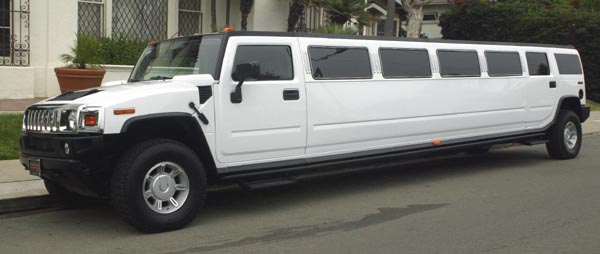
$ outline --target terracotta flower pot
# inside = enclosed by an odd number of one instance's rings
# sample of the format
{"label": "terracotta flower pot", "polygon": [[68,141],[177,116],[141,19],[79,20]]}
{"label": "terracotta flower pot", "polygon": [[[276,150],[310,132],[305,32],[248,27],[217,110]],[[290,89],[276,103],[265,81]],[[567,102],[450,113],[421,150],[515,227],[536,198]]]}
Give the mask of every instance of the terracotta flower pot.
{"label": "terracotta flower pot", "polygon": [[58,67],[54,69],[59,83],[61,92],[64,93],[64,92],[81,90],[100,86],[106,71],[105,69],[82,69],[68,68]]}

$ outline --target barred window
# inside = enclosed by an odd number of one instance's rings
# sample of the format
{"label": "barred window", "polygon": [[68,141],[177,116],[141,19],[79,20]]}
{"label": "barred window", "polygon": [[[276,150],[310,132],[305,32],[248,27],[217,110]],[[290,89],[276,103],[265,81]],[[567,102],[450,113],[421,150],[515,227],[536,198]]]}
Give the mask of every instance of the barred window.
{"label": "barred window", "polygon": [[10,30],[11,25],[10,14],[10,0],[0,0],[0,57],[5,57],[10,56]]}
{"label": "barred window", "polygon": [[191,35],[195,33],[202,33],[201,28],[202,13],[201,12],[201,0],[179,0],[179,22],[178,26],[179,34],[184,36]]}
{"label": "barred window", "polygon": [[168,38],[167,31],[168,0],[112,0],[112,34],[115,36],[135,40],[147,41],[148,40],[160,40]]}
{"label": "barred window", "polygon": [[104,0],[79,0],[78,5],[78,32],[80,35],[84,35],[96,38],[101,38],[104,34]]}
{"label": "barred window", "polygon": [[0,66],[29,66],[29,18],[30,16],[29,1],[25,0],[0,0]]}

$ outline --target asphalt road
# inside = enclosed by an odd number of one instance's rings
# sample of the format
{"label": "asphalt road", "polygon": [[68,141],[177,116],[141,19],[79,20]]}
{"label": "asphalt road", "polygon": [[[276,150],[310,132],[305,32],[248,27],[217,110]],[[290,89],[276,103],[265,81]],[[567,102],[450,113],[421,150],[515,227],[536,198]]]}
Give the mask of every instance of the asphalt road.
{"label": "asphalt road", "polygon": [[54,210],[15,214],[0,219],[0,253],[243,253],[500,253],[600,253],[600,135],[584,136],[583,151],[576,160],[558,161],[549,159],[543,146],[523,147],[495,150],[483,156],[456,155],[429,159],[423,162],[393,165],[376,170],[308,180],[295,185],[252,192],[234,189],[211,192],[206,208],[190,226],[180,231],[151,235],[141,234],[118,219],[108,206],[102,205],[72,210]]}

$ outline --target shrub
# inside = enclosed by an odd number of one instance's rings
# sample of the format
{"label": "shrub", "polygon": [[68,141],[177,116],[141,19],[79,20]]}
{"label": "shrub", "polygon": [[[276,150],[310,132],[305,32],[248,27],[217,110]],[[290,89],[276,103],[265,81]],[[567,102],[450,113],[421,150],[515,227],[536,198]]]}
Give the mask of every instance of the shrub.
{"label": "shrub", "polygon": [[147,44],[146,42],[142,42],[130,40],[125,39],[117,37],[110,38],[102,38],[98,39],[101,49],[100,51],[105,64],[124,65],[134,65]]}
{"label": "shrub", "polygon": [[339,34],[354,35],[358,32],[356,30],[349,28],[343,28],[345,27],[339,25],[331,24],[332,25],[327,25],[319,27],[315,32],[317,33],[328,34]]}
{"label": "shrub", "polygon": [[553,0],[529,1],[521,1],[515,0],[495,3],[483,2],[479,0],[468,0],[454,6],[440,17],[440,23],[444,39],[517,42],[544,43],[551,44],[572,45],[580,52],[586,77],[587,97],[600,102],[600,36],[600,13],[577,9],[569,5],[565,1]]}

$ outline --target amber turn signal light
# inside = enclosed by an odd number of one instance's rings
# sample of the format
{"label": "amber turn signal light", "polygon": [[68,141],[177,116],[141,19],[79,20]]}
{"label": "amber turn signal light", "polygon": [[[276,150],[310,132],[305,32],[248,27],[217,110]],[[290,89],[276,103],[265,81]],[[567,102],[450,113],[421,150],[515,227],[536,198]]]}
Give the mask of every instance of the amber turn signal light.
{"label": "amber turn signal light", "polygon": [[437,146],[441,145],[441,142],[439,140],[435,140],[431,143],[435,146]]}
{"label": "amber turn signal light", "polygon": [[96,126],[97,124],[97,116],[95,115],[85,115],[84,118],[84,125],[87,126]]}
{"label": "amber turn signal light", "polygon": [[114,115],[118,115],[133,114],[135,113],[135,109],[133,108],[128,108],[126,109],[116,109],[113,111]]}

